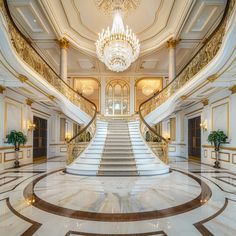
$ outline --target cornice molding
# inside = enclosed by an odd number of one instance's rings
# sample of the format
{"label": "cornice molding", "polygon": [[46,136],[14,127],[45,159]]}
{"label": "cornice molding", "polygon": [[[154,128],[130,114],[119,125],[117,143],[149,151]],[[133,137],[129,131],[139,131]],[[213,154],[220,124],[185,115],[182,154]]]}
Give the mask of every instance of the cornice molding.
{"label": "cornice molding", "polygon": [[236,93],[236,85],[235,85],[230,88],[229,89],[233,95],[234,94]]}
{"label": "cornice molding", "polygon": [[4,94],[2,93],[4,92],[6,88],[0,85],[0,94]]}
{"label": "cornice molding", "polygon": [[203,105],[203,106],[207,106],[209,104],[209,100],[207,99],[205,99],[201,101]]}

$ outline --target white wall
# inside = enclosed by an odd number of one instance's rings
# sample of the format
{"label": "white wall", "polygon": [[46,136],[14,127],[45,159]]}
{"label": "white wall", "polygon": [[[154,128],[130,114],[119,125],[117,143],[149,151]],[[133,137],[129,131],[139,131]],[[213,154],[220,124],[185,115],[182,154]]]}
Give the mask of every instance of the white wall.
{"label": "white wall", "polygon": [[[202,122],[206,121],[208,127],[206,132],[201,129],[201,162],[207,164],[213,165],[215,160],[215,156],[214,149],[211,145],[207,140],[207,138],[211,131],[221,129],[228,135],[229,139],[229,143],[223,145],[220,154],[220,158],[221,166],[229,169],[236,170],[236,128],[235,124],[236,118],[236,94],[232,94],[227,88],[225,90],[213,95],[214,96],[209,97],[209,101],[208,105],[204,106],[201,102],[187,109],[178,112],[172,115],[176,117],[176,140],[171,142],[169,146],[169,156],[177,156],[181,157],[188,158],[188,120],[195,117],[200,116]],[[168,134],[167,125],[170,119],[167,119],[162,122],[163,131],[162,135]]]}
{"label": "white wall", "polygon": [[54,110],[41,105],[36,102],[30,106],[25,103],[27,98],[14,91],[10,89],[6,89],[3,93],[0,93],[0,170],[8,168],[13,167],[15,155],[14,154],[14,148],[10,145],[5,142],[6,135],[13,129],[20,131],[27,135],[28,140],[25,146],[21,147],[20,158],[20,164],[22,165],[32,163],[33,159],[33,132],[27,130],[27,122],[29,121],[33,123],[33,116],[40,117],[47,120],[48,130],[47,143],[48,147],[47,152],[47,158],[58,156],[66,156],[66,145],[64,141],[60,141],[59,137],[60,131],[60,118],[62,117],[66,118],[66,122],[68,123],[68,128],[67,132],[73,135],[73,121],[60,112],[60,114]]}

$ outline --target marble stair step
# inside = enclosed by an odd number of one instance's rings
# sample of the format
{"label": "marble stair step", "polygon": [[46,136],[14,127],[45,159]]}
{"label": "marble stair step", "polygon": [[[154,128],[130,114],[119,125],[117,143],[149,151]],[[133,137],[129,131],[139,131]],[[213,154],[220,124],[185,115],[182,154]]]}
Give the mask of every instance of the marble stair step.
{"label": "marble stair step", "polygon": [[133,150],[131,146],[127,146],[129,147],[121,145],[113,147],[105,145],[103,151],[104,149],[104,152],[110,151],[115,152],[124,151],[128,152],[126,151],[132,152],[132,150]]}
{"label": "marble stair step", "polygon": [[120,157],[118,156],[122,157],[131,156],[134,154],[131,152],[103,152],[102,156],[109,156]]}
{"label": "marble stair step", "polygon": [[111,168],[123,168],[121,169],[128,167],[136,167],[136,163],[135,162],[133,163],[116,163],[118,162],[110,163],[102,162],[101,164],[100,162],[100,166],[99,169],[108,168],[106,167]]}
{"label": "marble stair step", "polygon": [[132,156],[102,156],[102,160],[111,161],[115,161],[113,160],[120,161],[125,161],[128,160],[126,161],[134,160],[134,157]]}
{"label": "marble stair step", "polygon": [[126,142],[122,143],[110,143],[106,142],[104,146],[107,147],[130,147],[131,149],[132,145],[129,141],[129,143]]}
{"label": "marble stair step", "polygon": [[121,172],[105,171],[98,171],[97,176],[120,176],[118,177],[122,176],[120,177],[131,176],[137,176],[139,175],[138,172],[134,171],[133,172],[127,171]]}
{"label": "marble stair step", "polygon": [[129,165],[133,166],[136,166],[136,162],[134,160],[122,161],[115,161],[117,160],[111,161],[103,160],[100,162],[100,166],[104,165],[105,166],[113,166],[111,165],[120,166],[131,166]]}

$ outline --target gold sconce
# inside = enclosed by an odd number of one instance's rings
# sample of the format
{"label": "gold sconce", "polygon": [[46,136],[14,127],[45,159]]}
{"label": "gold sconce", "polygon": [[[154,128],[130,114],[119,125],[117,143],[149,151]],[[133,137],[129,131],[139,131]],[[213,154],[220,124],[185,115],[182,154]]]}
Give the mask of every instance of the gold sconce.
{"label": "gold sconce", "polygon": [[27,122],[27,130],[31,132],[31,131],[35,131],[34,130],[36,126],[37,125],[33,124],[29,119]]}
{"label": "gold sconce", "polygon": [[71,133],[66,133],[65,137],[65,141],[68,142],[69,142],[69,141],[72,137]]}
{"label": "gold sconce", "polygon": [[202,131],[207,131],[208,127],[207,120],[205,120],[205,121],[200,123],[200,127],[204,130]]}

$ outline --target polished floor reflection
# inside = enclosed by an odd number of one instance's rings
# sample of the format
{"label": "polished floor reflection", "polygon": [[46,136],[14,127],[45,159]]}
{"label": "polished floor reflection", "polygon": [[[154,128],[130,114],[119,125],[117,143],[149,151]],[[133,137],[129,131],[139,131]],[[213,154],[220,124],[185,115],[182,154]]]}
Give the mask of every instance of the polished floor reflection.
{"label": "polished floor reflection", "polygon": [[235,183],[236,173],[223,169],[217,171],[209,166],[190,162],[177,158],[172,161],[171,165],[172,171],[168,174],[159,176],[135,177],[90,177],[70,175],[63,172],[65,165],[65,158],[55,158],[46,163],[29,165],[17,169],[11,169],[0,172],[0,235],[142,235],[236,235],[236,188]]}

